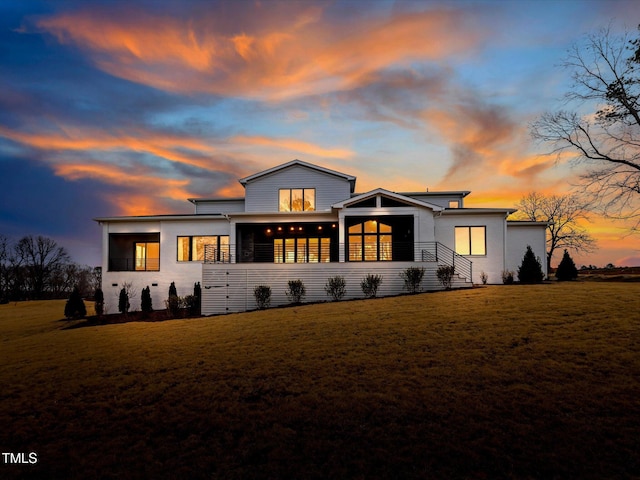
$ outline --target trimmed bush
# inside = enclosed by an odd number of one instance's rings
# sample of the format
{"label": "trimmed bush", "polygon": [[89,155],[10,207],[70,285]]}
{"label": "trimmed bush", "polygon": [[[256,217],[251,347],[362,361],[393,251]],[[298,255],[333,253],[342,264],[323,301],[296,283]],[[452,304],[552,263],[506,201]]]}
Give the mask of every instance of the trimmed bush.
{"label": "trimmed bush", "polygon": [[563,257],[556,271],[555,275],[558,281],[569,281],[576,280],[578,276],[578,271],[576,267],[574,262],[568,253],[568,252],[565,248],[564,252]]}
{"label": "trimmed bush", "polygon": [[482,270],[480,277],[481,281],[483,285],[486,285],[488,281],[488,275],[483,271]]}
{"label": "trimmed bush", "polygon": [[425,270],[423,267],[409,267],[400,274],[404,281],[404,288],[410,293],[416,293],[421,290],[420,285],[424,276]]}
{"label": "trimmed bush", "polygon": [[95,291],[94,296],[94,307],[96,314],[96,315],[101,316],[104,314],[104,295],[102,290],[99,286]]}
{"label": "trimmed bush", "polygon": [[65,305],[64,314],[67,319],[77,319],[82,318],[86,316],[86,308],[77,285],[73,290],[70,296]]}
{"label": "trimmed bush", "polygon": [[381,275],[368,274],[361,282],[361,288],[366,298],[375,298],[377,294],[377,291],[383,279]]}
{"label": "trimmed bush", "polygon": [[450,290],[452,286],[452,282],[455,271],[455,266],[442,265],[438,268],[437,272],[437,278],[440,283],[446,290]]}
{"label": "trimmed bush", "polygon": [[186,295],[182,300],[183,304],[183,308],[186,308],[189,314],[193,316],[198,315],[199,305],[199,299],[194,295]]}
{"label": "trimmed bush", "polygon": [[344,276],[335,276],[328,279],[325,287],[325,291],[327,295],[331,297],[334,301],[338,301],[343,298],[346,293],[346,282]]}
{"label": "trimmed bush", "polygon": [[123,287],[121,290],[119,295],[118,310],[120,313],[124,314],[128,313],[129,309],[130,309],[129,296],[127,292],[126,288]]}
{"label": "trimmed bush", "polygon": [[178,296],[176,287],[174,282],[171,282],[168,295],[170,297],[174,296],[176,297]]}
{"label": "trimmed bush", "polygon": [[544,273],[543,275],[540,259],[535,256],[530,246],[527,246],[527,249],[523,258],[521,265],[518,270],[518,278],[521,284],[532,284],[541,283],[544,278]]}
{"label": "trimmed bush", "polygon": [[503,284],[508,285],[510,285],[514,283],[514,271],[504,270],[502,273],[502,278]]}
{"label": "trimmed bush", "polygon": [[152,300],[149,286],[148,286],[142,290],[141,295],[141,309],[142,313],[147,314],[152,312],[153,310],[152,304]]}
{"label": "trimmed bush", "polygon": [[195,311],[194,314],[196,315],[200,315],[201,313],[202,296],[202,292],[200,282],[198,282],[194,284],[194,291],[193,295],[196,299]]}
{"label": "trimmed bush", "polygon": [[256,304],[258,309],[262,310],[267,308],[270,306],[271,298],[271,287],[264,285],[259,285],[254,287],[254,296]]}
{"label": "trimmed bush", "polygon": [[165,301],[165,305],[169,315],[173,318],[179,317],[182,312],[181,311],[184,306],[184,299],[176,295],[172,295]]}
{"label": "trimmed bush", "polygon": [[299,280],[290,280],[288,283],[288,287],[286,293],[287,297],[292,303],[297,304],[301,303],[301,302],[306,295],[306,289],[304,285],[303,281],[298,279]]}

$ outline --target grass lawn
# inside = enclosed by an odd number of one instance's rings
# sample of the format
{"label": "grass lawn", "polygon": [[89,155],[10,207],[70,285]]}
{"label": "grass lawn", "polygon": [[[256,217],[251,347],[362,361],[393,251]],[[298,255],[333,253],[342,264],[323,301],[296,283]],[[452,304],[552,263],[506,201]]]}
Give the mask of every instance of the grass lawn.
{"label": "grass lawn", "polygon": [[230,479],[520,478],[524,479],[575,478],[640,478],[640,283],[579,283],[501,286],[371,300],[321,304],[205,318],[148,323],[139,322],[71,329],[61,319],[65,302],[28,302],[0,306],[0,451],[38,454],[36,464],[8,465],[0,460],[0,478],[75,479],[183,478]]}

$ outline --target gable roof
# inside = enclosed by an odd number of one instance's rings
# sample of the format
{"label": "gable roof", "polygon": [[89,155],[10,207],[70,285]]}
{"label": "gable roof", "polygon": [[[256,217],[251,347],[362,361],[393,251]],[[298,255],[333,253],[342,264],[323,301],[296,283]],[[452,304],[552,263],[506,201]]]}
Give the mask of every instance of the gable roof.
{"label": "gable roof", "polygon": [[261,177],[275,173],[281,170],[295,166],[300,166],[327,174],[339,177],[350,182],[351,186],[351,192],[354,192],[356,177],[312,164],[296,159],[291,161],[254,174],[237,180],[244,186],[248,183]]}
{"label": "gable roof", "polygon": [[444,211],[443,207],[400,194],[382,188],[378,188],[368,192],[354,196],[349,199],[332,205],[332,208],[344,208],[364,200],[380,195],[411,205],[428,208],[434,211]]}

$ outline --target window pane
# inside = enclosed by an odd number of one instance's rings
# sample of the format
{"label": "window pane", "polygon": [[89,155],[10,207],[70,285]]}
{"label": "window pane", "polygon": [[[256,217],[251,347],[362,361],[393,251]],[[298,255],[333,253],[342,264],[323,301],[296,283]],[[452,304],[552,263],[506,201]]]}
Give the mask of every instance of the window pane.
{"label": "window pane", "polygon": [[178,255],[177,257],[178,261],[189,261],[190,257],[189,255],[190,247],[190,237],[178,237],[177,247],[178,249]]}
{"label": "window pane", "polygon": [[470,255],[470,248],[469,227],[455,227],[455,250],[457,254],[464,255]]}
{"label": "window pane", "polygon": [[304,189],[304,211],[315,211],[315,189]]}
{"label": "window pane", "polygon": [[379,247],[379,259],[382,261],[388,261],[392,260],[392,239],[391,235],[380,235],[379,240],[380,238]]}
{"label": "window pane", "polygon": [[142,271],[146,270],[146,243],[136,243],[135,248],[135,271]]}
{"label": "window pane", "polygon": [[349,236],[349,261],[362,261],[362,238],[359,234],[354,236]]}
{"label": "window pane", "polygon": [[380,232],[381,233],[391,233],[392,231],[392,230],[391,226],[381,223],[379,224]]}
{"label": "window pane", "polygon": [[365,235],[364,240],[365,261],[376,261],[378,252],[377,237],[376,235]]}
{"label": "window pane", "polygon": [[374,220],[369,220],[371,221],[366,221],[364,224],[364,229],[365,233],[377,233],[377,222]]}
{"label": "window pane", "polygon": [[486,255],[485,230],[485,226],[482,227],[470,227],[471,233],[471,255]]}
{"label": "window pane", "polygon": [[362,232],[362,224],[359,224],[349,227],[349,234],[363,233]]}
{"label": "window pane", "polygon": [[459,201],[457,200],[453,200],[449,201],[449,208],[459,208]]}
{"label": "window pane", "polygon": [[303,189],[291,189],[291,210],[296,212],[303,211]]}
{"label": "window pane", "polygon": [[287,212],[292,210],[291,209],[290,197],[291,191],[288,189],[281,189],[279,192],[279,211]]}
{"label": "window pane", "polygon": [[203,261],[204,259],[205,250],[204,245],[213,245],[212,248],[216,250],[216,258],[219,258],[219,255],[217,251],[218,247],[217,240],[217,236],[200,236],[196,237],[193,237],[192,249],[192,260],[196,261]]}
{"label": "window pane", "polygon": [[321,261],[324,262],[330,262],[330,238],[322,238],[321,241]]}
{"label": "window pane", "polygon": [[311,263],[318,263],[320,259],[319,258],[319,238],[309,238],[308,241],[308,261]]}
{"label": "window pane", "polygon": [[307,243],[306,238],[301,238],[297,239],[296,262],[299,263],[306,263],[307,259]]}
{"label": "window pane", "polygon": [[223,236],[219,236],[220,248],[220,256],[219,260],[224,262],[228,262],[230,258],[230,253],[229,238],[228,234]]}
{"label": "window pane", "polygon": [[275,239],[274,242],[274,262],[277,263],[282,263],[284,262],[283,241],[282,239]]}
{"label": "window pane", "polygon": [[295,239],[290,238],[286,238],[288,239],[285,239],[285,247],[284,251],[285,263],[295,263]]}
{"label": "window pane", "polygon": [[146,265],[147,265],[146,269],[153,271],[159,271],[159,243],[147,243],[147,258]]}

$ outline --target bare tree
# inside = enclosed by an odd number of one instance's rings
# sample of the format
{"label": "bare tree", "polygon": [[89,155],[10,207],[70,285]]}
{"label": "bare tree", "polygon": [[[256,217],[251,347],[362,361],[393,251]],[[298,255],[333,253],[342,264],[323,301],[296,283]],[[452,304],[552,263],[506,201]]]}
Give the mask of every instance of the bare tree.
{"label": "bare tree", "polygon": [[619,37],[613,36],[607,28],[587,37],[585,45],[575,45],[570,51],[563,65],[572,72],[573,86],[566,96],[566,103],[571,109],[545,113],[531,127],[532,137],[553,145],[553,151],[564,158],[568,152],[576,164],[585,166],[586,170],[582,177],[585,189],[602,209],[603,213],[609,217],[632,220],[632,231],[640,228],[640,37],[633,39],[627,34]]}
{"label": "bare tree", "polygon": [[52,239],[40,236],[34,238],[33,236],[26,236],[19,240],[15,247],[15,254],[18,263],[26,267],[27,275],[27,281],[32,298],[42,298],[44,292],[47,287],[53,273],[63,265],[70,263],[70,257],[64,248],[57,245],[57,243]]}
{"label": "bare tree", "polygon": [[547,272],[550,272],[552,257],[557,250],[567,249],[587,253],[593,251],[596,245],[595,239],[589,234],[585,228],[579,225],[580,220],[588,220],[589,208],[575,195],[559,195],[545,196],[532,191],[520,200],[514,219],[549,222],[547,234]]}

